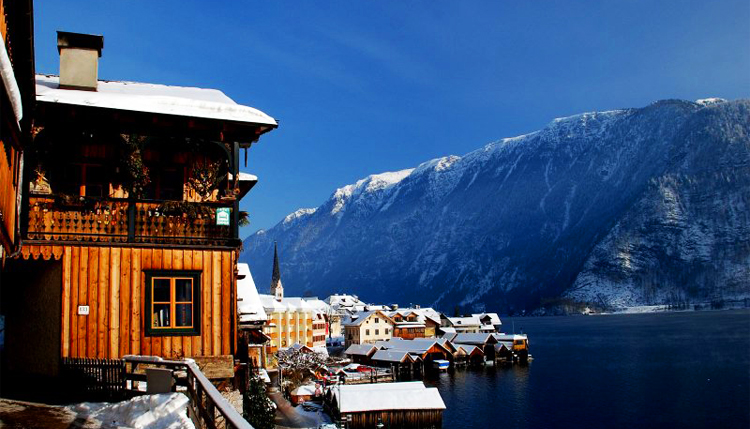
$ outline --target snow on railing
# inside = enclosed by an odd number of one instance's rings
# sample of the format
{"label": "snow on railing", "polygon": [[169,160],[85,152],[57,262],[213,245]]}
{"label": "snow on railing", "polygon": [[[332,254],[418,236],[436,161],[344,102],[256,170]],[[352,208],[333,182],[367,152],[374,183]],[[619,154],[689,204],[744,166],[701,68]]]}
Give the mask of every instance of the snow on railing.
{"label": "snow on railing", "polygon": [[[139,364],[162,366],[173,369],[184,369],[187,374],[187,388],[190,401],[188,409],[189,416],[198,429],[208,428],[215,429],[222,427],[238,429],[254,429],[217,390],[192,359],[186,359],[181,361],[171,360],[166,360],[156,356],[141,356],[127,355],[122,358],[136,367]],[[224,426],[216,425],[219,417],[223,418]]]}

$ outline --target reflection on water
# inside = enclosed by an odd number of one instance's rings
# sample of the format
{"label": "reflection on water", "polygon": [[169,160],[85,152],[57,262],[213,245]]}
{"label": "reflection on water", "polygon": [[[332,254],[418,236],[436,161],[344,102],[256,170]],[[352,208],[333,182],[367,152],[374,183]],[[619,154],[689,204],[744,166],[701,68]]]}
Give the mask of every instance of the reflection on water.
{"label": "reflection on water", "polygon": [[559,317],[515,319],[516,327],[523,326],[531,341],[531,352],[535,360],[527,365],[509,365],[461,368],[441,373],[428,373],[424,382],[439,389],[447,407],[444,416],[444,427],[449,429],[478,428],[561,428],[600,427],[629,429],[655,427],[750,428],[750,310],[733,311],[582,317]]}

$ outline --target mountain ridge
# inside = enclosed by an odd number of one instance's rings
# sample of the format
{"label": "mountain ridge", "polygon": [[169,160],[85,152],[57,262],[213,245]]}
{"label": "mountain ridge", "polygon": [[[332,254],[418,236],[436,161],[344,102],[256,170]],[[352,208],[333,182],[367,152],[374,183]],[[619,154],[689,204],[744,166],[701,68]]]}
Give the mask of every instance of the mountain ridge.
{"label": "mountain ridge", "polygon": [[[617,305],[630,305],[682,297],[700,297],[707,287],[651,286],[647,294],[639,278],[647,268],[658,270],[651,259],[632,269],[606,263],[619,260],[612,250],[621,244],[612,233],[619,224],[621,234],[634,235],[644,222],[625,219],[634,207],[651,207],[654,217],[663,214],[643,199],[646,192],[652,198],[667,198],[653,190],[671,174],[675,179],[710,168],[690,153],[702,153],[719,161],[714,172],[728,175],[735,166],[748,174],[748,100],[728,101],[710,99],[697,102],[662,99],[645,107],[579,114],[554,120],[545,128],[525,135],[497,140],[462,156],[453,155],[429,160],[414,168],[371,175],[336,190],[319,208],[294,212],[268,231],[260,231],[247,238],[241,260],[249,262],[257,278],[264,278],[271,244],[278,240],[284,280],[297,293],[308,291],[321,295],[348,290],[375,301],[421,302],[451,310],[455,305],[480,310],[488,304],[506,309],[539,307],[545,300],[561,297]],[[749,264],[742,247],[748,238],[746,217],[736,216],[727,220],[737,223],[738,242],[730,251],[740,272]],[[741,174],[727,192],[739,202],[731,207],[739,211],[747,202],[747,186]],[[732,295],[748,294],[749,284],[734,285]],[[683,226],[688,228],[699,215],[688,215]],[[615,274],[631,279],[617,284]],[[624,296],[615,284],[628,291],[630,298]],[[673,189],[679,197],[684,186]]]}

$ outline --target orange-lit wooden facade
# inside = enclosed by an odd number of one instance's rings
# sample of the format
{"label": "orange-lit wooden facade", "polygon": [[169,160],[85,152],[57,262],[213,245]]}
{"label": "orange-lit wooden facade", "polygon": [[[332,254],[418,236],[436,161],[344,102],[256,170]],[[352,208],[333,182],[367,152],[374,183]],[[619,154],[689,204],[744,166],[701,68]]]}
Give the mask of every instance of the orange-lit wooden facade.
{"label": "orange-lit wooden facade", "polygon": [[[225,250],[103,246],[49,245],[24,245],[21,256],[26,259],[62,260],[62,305],[61,356],[66,357],[116,358],[129,354],[155,355],[168,357],[229,355],[233,353],[236,336],[234,269],[237,253],[233,250]],[[145,336],[143,303],[146,290],[144,271],[153,269],[168,270],[201,270],[201,334],[196,336]],[[78,305],[89,305],[89,315],[77,315]]]}
{"label": "orange-lit wooden facade", "polygon": [[[13,268],[20,273],[37,263],[59,266],[60,276],[28,287],[59,294],[59,357],[118,358],[128,354],[153,355],[169,358],[233,355],[236,351],[237,340],[236,295],[236,267],[241,241],[238,234],[240,220],[239,201],[255,183],[239,174],[240,151],[276,125],[258,124],[52,102],[38,101],[23,180],[24,210],[21,231],[23,242]],[[170,329],[152,324],[165,314],[156,312],[163,303],[149,302],[157,287],[147,279],[171,277],[187,272],[196,277],[188,303],[172,298]],[[138,193],[128,183],[126,158],[136,152],[139,168],[149,179]],[[174,305],[189,309],[190,324],[177,324]],[[198,173],[210,175],[208,190],[195,180]],[[140,142],[137,152],[128,149],[128,142]],[[10,277],[18,284],[23,279]],[[189,325],[194,333],[182,328]]]}

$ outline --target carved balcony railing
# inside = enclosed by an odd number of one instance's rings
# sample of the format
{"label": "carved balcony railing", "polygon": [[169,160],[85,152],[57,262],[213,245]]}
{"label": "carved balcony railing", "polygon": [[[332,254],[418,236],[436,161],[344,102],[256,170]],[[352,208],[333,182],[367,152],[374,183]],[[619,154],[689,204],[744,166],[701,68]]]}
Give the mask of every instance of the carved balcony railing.
{"label": "carved balcony railing", "polygon": [[198,206],[202,209],[196,213],[179,213],[173,208],[166,210],[162,201],[134,201],[122,199],[80,199],[71,204],[65,204],[51,196],[30,196],[26,240],[53,242],[88,242],[184,245],[230,246],[236,242],[231,226],[217,225],[216,218],[217,208],[230,206],[220,203],[203,203]]}

